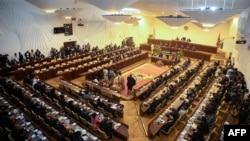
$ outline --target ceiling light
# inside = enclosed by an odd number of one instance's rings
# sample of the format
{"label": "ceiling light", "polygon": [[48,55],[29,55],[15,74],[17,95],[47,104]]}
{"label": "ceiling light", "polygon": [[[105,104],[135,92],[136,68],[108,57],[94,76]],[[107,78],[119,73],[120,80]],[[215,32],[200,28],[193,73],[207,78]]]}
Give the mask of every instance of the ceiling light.
{"label": "ceiling light", "polygon": [[218,9],[216,7],[212,7],[211,6],[210,10],[214,11]]}
{"label": "ceiling light", "polygon": [[202,27],[205,27],[210,28],[216,26],[213,24],[204,23],[203,22]]}
{"label": "ceiling light", "polygon": [[124,22],[128,24],[133,24],[138,23],[141,19],[142,18],[135,17],[131,17],[126,20]]}
{"label": "ceiling light", "polygon": [[68,4],[69,2],[69,0],[24,0],[42,9],[57,9],[57,8]]}
{"label": "ceiling light", "polygon": [[137,1],[139,0],[104,0],[106,1],[102,0],[87,0],[88,3],[89,1],[89,3],[94,5],[99,8],[106,11],[119,11],[124,8],[127,7],[132,4],[136,2]]}
{"label": "ceiling light", "polygon": [[225,9],[221,10],[220,8],[216,10],[212,11],[210,7],[209,10],[203,10],[203,11],[199,9],[186,9],[180,10],[180,11],[189,16],[194,20],[198,21],[198,22],[203,24],[206,23],[210,23],[214,25],[218,24],[238,14],[239,14],[244,10],[242,9],[232,9],[234,10],[229,9]]}
{"label": "ceiling light", "polygon": [[178,29],[180,27],[172,26],[170,27],[173,29]]}
{"label": "ceiling light", "polygon": [[102,15],[102,16],[110,21],[117,23],[124,22],[127,20],[129,20],[129,19],[132,15],[118,14],[110,14],[108,15]]}
{"label": "ceiling light", "polygon": [[206,9],[205,7],[202,7],[198,10],[202,10],[202,11]]}
{"label": "ceiling light", "polygon": [[211,30],[209,29],[203,29],[203,31],[207,32]]}
{"label": "ceiling light", "polygon": [[60,8],[56,10],[55,13],[56,13],[63,17],[69,17],[77,15],[82,9],[80,8]]}
{"label": "ceiling light", "polygon": [[44,11],[47,13],[55,13],[56,9],[45,9]]}
{"label": "ceiling light", "polygon": [[190,20],[191,22],[191,18],[186,16],[177,15],[177,16],[170,15],[168,16],[161,16],[155,17],[158,19],[172,27],[178,27],[183,25],[189,22]]}
{"label": "ceiling light", "polygon": [[120,11],[127,13],[125,12],[130,13],[141,13],[141,11],[137,9],[133,8],[124,8]]}
{"label": "ceiling light", "polygon": [[70,16],[66,16],[65,19],[71,19],[71,17]]}

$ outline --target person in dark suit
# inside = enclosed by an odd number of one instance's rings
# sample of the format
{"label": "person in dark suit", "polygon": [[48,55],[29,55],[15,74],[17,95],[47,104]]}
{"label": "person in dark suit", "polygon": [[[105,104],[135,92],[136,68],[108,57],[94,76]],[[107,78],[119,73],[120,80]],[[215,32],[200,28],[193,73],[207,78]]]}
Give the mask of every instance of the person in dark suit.
{"label": "person in dark suit", "polygon": [[99,129],[103,131],[110,137],[113,135],[112,128],[113,124],[112,126],[112,122],[110,118],[104,118],[101,122],[99,126]]}
{"label": "person in dark suit", "polygon": [[170,108],[171,112],[170,111],[170,115],[172,115],[174,120],[176,121],[179,117],[179,114],[177,110],[173,108]]}
{"label": "person in dark suit", "polygon": [[202,116],[200,122],[200,123],[197,128],[199,128],[197,129],[203,133],[203,135],[207,135],[209,132],[209,125],[207,121],[205,116]]}
{"label": "person in dark suit", "polygon": [[73,136],[73,137],[72,141],[85,141],[83,139],[80,131],[76,131]]}
{"label": "person in dark suit", "polygon": [[132,75],[131,73],[127,78],[127,83],[128,91],[128,95],[130,91],[131,92],[133,88],[134,85],[136,85],[136,80],[135,79]]}
{"label": "person in dark suit", "polygon": [[157,98],[159,97],[155,97],[150,105],[149,113],[153,113],[156,109],[157,107],[160,103],[159,99]]}
{"label": "person in dark suit", "polygon": [[193,129],[193,131],[192,135],[190,135],[191,140],[194,141],[204,141],[204,137],[202,132],[197,129]]}
{"label": "person in dark suit", "polygon": [[165,123],[162,128],[165,132],[168,132],[169,129],[171,129],[169,128],[173,126],[175,122],[173,116],[168,113],[168,114],[165,115],[168,117],[167,123],[166,121],[166,125]]}

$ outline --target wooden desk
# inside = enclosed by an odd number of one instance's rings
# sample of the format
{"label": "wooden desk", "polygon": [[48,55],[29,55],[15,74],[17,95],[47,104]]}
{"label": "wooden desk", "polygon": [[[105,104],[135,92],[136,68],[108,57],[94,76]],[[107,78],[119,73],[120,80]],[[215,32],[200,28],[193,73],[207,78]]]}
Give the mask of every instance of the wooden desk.
{"label": "wooden desk", "polygon": [[163,65],[174,65],[174,60],[167,59],[163,58],[157,57],[152,56],[151,58],[151,62],[155,63],[160,60],[161,62],[162,60]]}
{"label": "wooden desk", "polygon": [[117,101],[120,101],[120,95],[117,91],[113,90],[112,90],[109,88],[108,88],[101,86],[100,85],[88,80],[84,80],[86,81],[83,81],[83,85],[89,87],[91,89],[95,89],[93,88],[100,90],[101,94],[108,97],[113,99]]}
{"label": "wooden desk", "polygon": [[135,96],[138,97],[142,95],[142,94],[148,90],[148,86],[143,85],[145,86],[144,87],[140,87],[140,88],[135,90]]}
{"label": "wooden desk", "polygon": [[[160,118],[161,115],[159,115],[151,121],[148,125],[148,135],[151,136],[155,136],[160,130],[168,119],[165,115],[161,118],[163,122],[157,122],[157,119]],[[184,101],[184,100],[177,99],[179,100],[177,101],[176,102],[173,106],[172,108],[178,109],[180,108]]]}
{"label": "wooden desk", "polygon": [[[200,59],[204,59],[206,61],[210,61],[211,59],[212,53],[207,52],[203,51],[195,50],[189,50],[180,48],[165,46],[160,46],[162,49],[167,50],[174,52],[183,51],[184,55],[184,56],[192,58]],[[148,46],[150,46],[149,44]]]}
{"label": "wooden desk", "polygon": [[116,129],[113,128],[114,133],[115,135],[124,139],[127,140],[129,136],[128,129],[128,125],[124,124],[120,124],[122,125],[120,126]]}
{"label": "wooden desk", "polygon": [[140,105],[140,115],[142,115],[147,111],[149,110],[151,106],[149,105],[151,104],[145,104],[143,101]]}
{"label": "wooden desk", "polygon": [[156,39],[148,38],[147,44],[149,44],[149,47],[145,47],[147,46],[144,44],[141,45],[143,49],[144,48],[149,48],[150,46],[152,44],[162,46],[178,47],[187,49],[188,47],[189,49],[193,48],[198,51],[208,52],[209,53],[216,54],[218,48],[215,46],[204,45],[200,44],[192,43],[184,41],[176,40],[172,40]]}
{"label": "wooden desk", "polygon": [[[114,128],[114,125],[113,128],[114,134],[115,134],[120,137],[127,140],[129,136],[128,133],[128,125],[122,122],[118,121],[117,122],[114,118],[113,120],[112,118],[113,122],[118,123],[121,125],[117,128]],[[80,87],[76,85],[72,84],[71,83],[60,79],[59,82],[59,84],[61,84],[65,87],[71,88],[70,89],[72,94],[73,91],[77,93],[81,91],[83,88]],[[81,104],[82,107],[85,104]],[[119,104],[118,102],[117,104]]]}

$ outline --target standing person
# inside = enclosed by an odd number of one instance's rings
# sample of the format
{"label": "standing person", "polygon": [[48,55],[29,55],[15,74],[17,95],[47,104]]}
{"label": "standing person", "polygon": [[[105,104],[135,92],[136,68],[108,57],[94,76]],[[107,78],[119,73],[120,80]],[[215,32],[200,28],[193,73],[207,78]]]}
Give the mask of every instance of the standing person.
{"label": "standing person", "polygon": [[104,66],[103,73],[103,79],[106,85],[107,83],[108,85],[109,81],[108,74],[109,72],[107,68],[105,67]]}
{"label": "standing person", "polygon": [[120,88],[120,90],[123,90],[125,88],[124,83],[124,78],[122,76],[121,72],[119,70],[118,75],[118,84]]}
{"label": "standing person", "polygon": [[127,78],[127,85],[128,89],[128,93],[129,95],[132,90],[134,85],[136,85],[136,81],[132,75],[131,73]]}
{"label": "standing person", "polygon": [[111,68],[108,73],[109,84],[110,88],[114,83],[114,80],[116,75],[113,69]]}

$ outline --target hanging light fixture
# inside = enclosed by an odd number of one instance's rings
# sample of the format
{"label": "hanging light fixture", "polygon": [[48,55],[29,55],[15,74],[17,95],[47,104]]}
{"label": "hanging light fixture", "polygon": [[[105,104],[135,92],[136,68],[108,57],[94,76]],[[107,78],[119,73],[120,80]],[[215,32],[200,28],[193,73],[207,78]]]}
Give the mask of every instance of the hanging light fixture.
{"label": "hanging light fixture", "polygon": [[[178,0],[177,1],[177,8],[176,8],[177,10],[176,15],[171,15],[157,16],[156,18],[167,24],[172,27],[178,27],[183,25],[189,22],[190,20],[191,22],[191,17],[187,16],[179,15],[178,12],[178,7],[179,3]],[[164,2],[164,11],[166,10],[166,0]],[[165,13],[166,15],[166,12],[164,12]]]}
{"label": "hanging light fixture", "polygon": [[127,21],[133,16],[129,14],[110,14],[108,15],[102,15],[102,16],[110,21],[114,22],[115,23],[119,23]]}
{"label": "hanging light fixture", "polygon": [[103,10],[108,11],[119,11],[124,8],[134,3],[135,2],[139,0],[86,0],[90,3]]}
{"label": "hanging light fixture", "polygon": [[24,0],[42,9],[47,13],[54,13],[59,7],[63,7],[63,6],[68,4],[71,2],[67,0]]}
{"label": "hanging light fixture", "polygon": [[139,23],[137,22],[141,20],[141,18],[135,17],[133,16],[124,21],[125,23],[130,24],[134,24]]}
{"label": "hanging light fixture", "polygon": [[215,26],[215,25],[219,24],[223,22],[229,18],[235,15],[239,14],[244,10],[242,9],[233,9],[233,6],[234,0],[232,2],[231,8],[227,9],[226,7],[225,9],[226,0],[224,0],[224,4],[223,7],[219,7],[209,6],[207,5],[206,0],[204,1],[205,3],[203,7],[193,8],[193,0],[192,1],[192,9],[187,9],[179,10],[185,14],[190,16],[194,20],[200,23],[204,27],[209,26],[210,28]]}
{"label": "hanging light fixture", "polygon": [[69,17],[70,20],[72,16],[73,17],[79,13],[79,11],[80,13],[82,9],[78,8],[60,8],[58,9],[54,12],[63,17]]}

